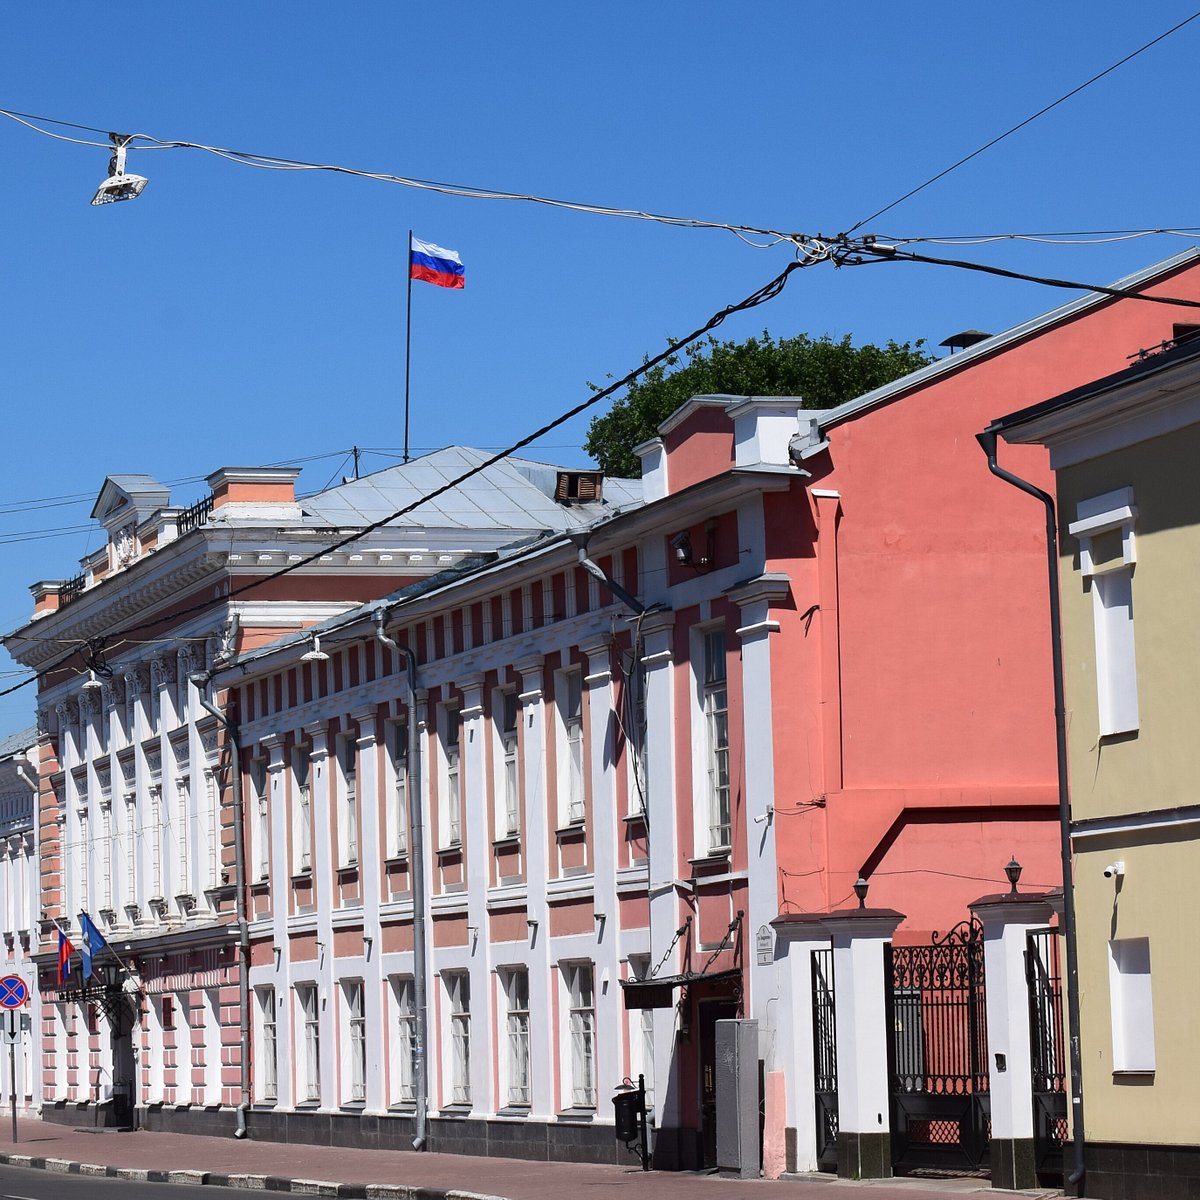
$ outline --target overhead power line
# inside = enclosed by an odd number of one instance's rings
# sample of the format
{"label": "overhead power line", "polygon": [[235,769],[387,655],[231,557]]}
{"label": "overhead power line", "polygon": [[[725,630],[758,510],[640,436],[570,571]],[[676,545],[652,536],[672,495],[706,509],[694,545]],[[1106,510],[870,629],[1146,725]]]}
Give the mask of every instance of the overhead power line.
{"label": "overhead power line", "polygon": [[856,223],[846,233],[852,233],[943,178],[1068,100],[1200,17],[1199,10],[1186,18],[1037,111],[894,200]]}
{"label": "overhead power line", "polygon": [[[761,227],[555,198],[534,193],[519,193],[473,185],[429,180],[416,177],[222,147],[185,139],[165,139],[146,133],[129,135],[128,150],[185,149],[198,150],[235,163],[268,170],[336,173],[421,190],[465,198],[523,202],[589,214],[643,221],[684,228],[718,230],[732,233],[745,243],[755,248],[766,248],[796,239],[807,240],[804,235]],[[112,149],[108,140],[100,142],[68,137],[40,127],[46,124],[97,134],[107,139],[110,133],[102,128],[0,107],[0,114],[34,131],[57,140],[108,150]],[[770,238],[766,243],[751,241],[752,236]]]}
{"label": "overhead power line", "polygon": [[[740,301],[725,306],[685,337],[672,340],[666,348],[625,375],[506,448],[492,455],[417,499],[294,562],[231,590],[219,599],[210,599],[171,613],[171,619],[177,621],[210,609],[308,566],[421,507],[541,438],[629,384],[721,325],[730,316],[762,305],[781,294],[793,272],[829,257],[827,250],[822,254],[793,259],[778,275]],[[41,675],[66,665],[82,651],[94,655],[105,650],[115,650],[132,634],[155,629],[162,625],[163,617],[140,622],[119,631],[93,637],[36,674],[0,692],[0,696],[8,695],[32,683]],[[14,640],[27,640],[15,634]]]}
{"label": "overhead power line", "polygon": [[860,244],[848,243],[847,249],[834,249],[833,258],[838,266],[857,266],[883,262],[906,261],[953,267],[1056,288],[1098,293],[1116,298],[1181,307],[1200,308],[1200,301],[1178,297],[1153,295],[1138,291],[1031,274],[981,263],[931,256],[902,250],[894,246],[866,239]]}

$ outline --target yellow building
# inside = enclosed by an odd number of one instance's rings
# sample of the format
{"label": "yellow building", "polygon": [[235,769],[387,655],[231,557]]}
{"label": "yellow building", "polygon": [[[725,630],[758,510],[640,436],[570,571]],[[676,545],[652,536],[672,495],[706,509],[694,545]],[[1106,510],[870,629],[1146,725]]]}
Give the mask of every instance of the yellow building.
{"label": "yellow building", "polygon": [[1085,1196],[1130,1198],[1200,1196],[1200,771],[1200,336],[1183,336],[1120,373],[998,420],[981,438],[1047,446],[1056,476],[1064,676],[1078,957]]}

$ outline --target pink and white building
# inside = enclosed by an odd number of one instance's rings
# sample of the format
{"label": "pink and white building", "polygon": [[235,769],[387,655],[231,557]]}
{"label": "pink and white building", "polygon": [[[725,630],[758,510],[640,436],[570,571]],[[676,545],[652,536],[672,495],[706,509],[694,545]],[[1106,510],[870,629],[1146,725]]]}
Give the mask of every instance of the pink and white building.
{"label": "pink and white building", "polygon": [[[1177,309],[1099,295],[1082,298],[833,411],[805,412],[796,399],[711,396],[689,400],[643,448],[641,485],[510,460],[347,548],[306,561],[339,531],[385,516],[482,456],[459,447],[299,502],[278,472],[217,472],[212,510],[187,530],[152,485],[109,479],[96,511],[113,536],[68,605],[62,584],[36,584],[37,618],[8,639],[18,658],[45,671],[39,751],[46,1113],[75,1121],[108,1101],[80,1068],[85,1050],[103,1064],[107,1043],[52,986],[49,930],[86,907],[129,952],[140,1000],[129,1038],[132,1106],[150,1127],[244,1130],[260,1138],[623,1162],[609,1098],[625,1078],[646,1077],[659,1166],[697,1167],[715,1160],[717,1020],[756,1019],[765,1090],[764,1170],[811,1169],[819,1160],[811,950],[837,954],[842,1158],[853,1148],[860,1173],[886,1156],[887,1068],[882,945],[921,942],[963,920],[1015,854],[1035,890],[1061,885],[1040,514],[991,479],[973,436],[994,415],[1117,368],[1128,354],[1172,335]],[[1122,282],[1127,289],[1200,298],[1196,253],[1185,254]],[[92,661],[114,672],[87,689],[86,662],[55,666],[59,638],[105,636]],[[1014,451],[1014,470],[1050,486],[1041,450]],[[1020,1141],[1020,1127],[993,1107],[994,1138]],[[304,559],[304,569],[239,593],[238,586]],[[856,910],[853,884],[867,882],[871,907]]]}

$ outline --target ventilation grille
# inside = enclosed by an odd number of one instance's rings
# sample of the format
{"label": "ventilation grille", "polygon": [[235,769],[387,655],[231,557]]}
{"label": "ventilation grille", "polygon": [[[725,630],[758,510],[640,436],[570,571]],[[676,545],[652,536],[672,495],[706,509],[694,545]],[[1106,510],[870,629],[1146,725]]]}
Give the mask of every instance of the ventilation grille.
{"label": "ventilation grille", "polygon": [[602,494],[603,476],[599,471],[558,471],[554,498],[561,503],[579,503],[599,500]]}

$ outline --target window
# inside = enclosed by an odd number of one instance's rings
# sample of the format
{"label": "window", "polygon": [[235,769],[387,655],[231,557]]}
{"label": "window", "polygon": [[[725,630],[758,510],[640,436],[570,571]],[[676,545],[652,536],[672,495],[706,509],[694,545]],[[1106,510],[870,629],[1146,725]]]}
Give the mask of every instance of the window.
{"label": "window", "polygon": [[319,1003],[316,984],[297,984],[296,988],[301,1022],[303,1029],[303,1057],[301,1065],[301,1094],[305,1102],[319,1103],[321,1097],[320,1074],[320,1048]]}
{"label": "window", "polygon": [[[646,1008],[628,1010],[630,1055],[630,1077],[635,1083],[639,1075],[644,1076],[647,1106],[652,1106],[654,1093],[654,1069],[653,1036],[654,1010]],[[629,955],[630,976],[635,979],[645,979],[649,977],[650,959],[648,955]]]}
{"label": "window", "polygon": [[525,968],[510,968],[500,972],[500,979],[507,1003],[506,1030],[505,1086],[504,1091],[505,1102],[511,1106],[530,1106],[530,1047],[528,974]]}
{"label": "window", "polygon": [[412,978],[392,978],[392,984],[395,1009],[395,1036],[392,1041],[392,1071],[393,1103],[404,1105],[415,1103],[416,1096],[415,1079],[415,1060],[417,1049],[417,1028],[414,998],[414,984]]}
{"label": "window", "polygon": [[259,1003],[260,1043],[259,1060],[261,1064],[261,1073],[259,1077],[259,1100],[274,1102],[278,1096],[278,1057],[276,995],[273,986],[256,989]]}
{"label": "window", "polygon": [[562,968],[569,1000],[568,1030],[570,1045],[570,1099],[572,1107],[594,1108],[596,1103],[595,1070],[595,1019],[593,985],[593,969],[591,963],[569,963]]}
{"label": "window", "polygon": [[312,840],[312,811],[309,752],[307,747],[296,747],[293,753],[293,777],[295,792],[293,828],[293,874],[308,874],[311,870]]}
{"label": "window", "polygon": [[262,880],[269,878],[269,844],[268,840],[269,812],[265,763],[261,759],[251,763],[250,774],[252,795],[251,808],[253,822],[252,851],[251,867],[255,879]]}
{"label": "window", "polygon": [[389,750],[393,781],[393,800],[388,853],[390,857],[404,857],[408,850],[408,767],[409,737],[407,724],[397,722],[390,726]]}
{"label": "window", "polygon": [[728,715],[725,639],[724,631],[719,629],[704,633],[703,709],[706,734],[709,851],[728,849],[730,843],[730,793]]}
{"label": "window", "polygon": [[443,712],[445,771],[445,804],[444,808],[445,828],[443,835],[443,845],[458,846],[462,842],[461,810],[460,747],[461,721],[459,710],[454,707],[445,707]]}
{"label": "window", "polygon": [[351,735],[340,738],[338,756],[341,775],[341,794],[339,808],[339,867],[346,868],[357,865],[358,859],[357,765],[357,743]]}
{"label": "window", "polygon": [[444,975],[449,1011],[449,1027],[451,1047],[451,1104],[467,1104],[471,1102],[470,1065],[470,980],[467,972],[451,972]]}
{"label": "window", "polygon": [[363,983],[360,979],[343,983],[345,1015],[348,1038],[348,1079],[345,1083],[347,1100],[352,1103],[365,1102],[366,1092],[366,1032]]}
{"label": "window", "polygon": [[1080,543],[1080,573],[1090,582],[1093,604],[1099,730],[1100,736],[1137,731],[1139,725],[1132,597],[1132,580],[1136,556],[1133,526],[1137,513],[1131,488],[1123,488],[1079,503],[1076,520],[1068,528]]}
{"label": "window", "polygon": [[503,691],[495,694],[495,710],[501,755],[501,773],[497,832],[500,837],[510,837],[518,834],[520,827],[520,805],[518,747],[519,708],[515,691]]}
{"label": "window", "polygon": [[627,763],[629,804],[628,811],[631,816],[645,815],[648,809],[648,769],[649,765],[646,691],[647,683],[643,666],[639,660],[643,648],[639,640],[635,646],[623,696],[624,717],[627,727]]}
{"label": "window", "polygon": [[1149,1073],[1156,1070],[1153,1004],[1149,938],[1129,938],[1109,941],[1109,968],[1113,1063],[1113,1072]]}
{"label": "window", "polygon": [[563,732],[565,772],[560,774],[560,786],[565,794],[565,814],[560,800],[560,815],[564,815],[568,824],[580,823],[585,820],[584,743],[582,704],[582,674],[578,671],[572,671],[559,676],[560,708]]}

